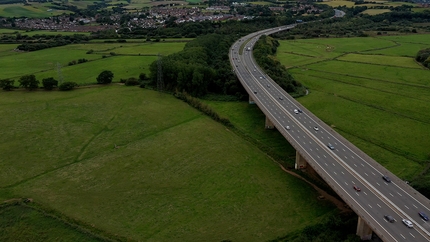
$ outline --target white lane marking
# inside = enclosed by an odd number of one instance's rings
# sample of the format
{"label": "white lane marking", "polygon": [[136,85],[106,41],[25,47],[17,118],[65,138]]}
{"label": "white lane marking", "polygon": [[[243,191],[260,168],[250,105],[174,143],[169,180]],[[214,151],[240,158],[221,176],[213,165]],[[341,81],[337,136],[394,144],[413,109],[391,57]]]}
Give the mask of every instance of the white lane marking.
{"label": "white lane marking", "polygon": [[373,172],[370,172],[374,175],[377,175]]}
{"label": "white lane marking", "polygon": [[413,204],[412,204],[416,209],[417,207],[417,206]]}
{"label": "white lane marking", "polygon": [[415,237],[411,232],[410,234],[411,236],[415,238]]}
{"label": "white lane marking", "polygon": [[318,156],[317,154],[317,158],[321,158]]}
{"label": "white lane marking", "polygon": [[320,151],[318,150],[320,149],[316,148],[317,151]]}
{"label": "white lane marking", "polygon": [[363,168],[364,166],[364,164],[362,163],[360,163]]}
{"label": "white lane marking", "polygon": [[326,166],[329,166],[327,165],[329,164],[325,163]]}
{"label": "white lane marking", "polygon": [[341,171],[342,174],[345,174],[343,173],[345,172]]}
{"label": "white lane marking", "polygon": [[342,149],[345,153],[345,149],[342,148]]}
{"label": "white lane marking", "polygon": [[357,166],[354,162],[354,166],[357,167]]}
{"label": "white lane marking", "polygon": [[379,186],[381,185],[377,182],[375,183]]}
{"label": "white lane marking", "polygon": [[310,151],[314,151],[311,149],[310,147]]}
{"label": "white lane marking", "polygon": [[367,176],[369,175],[367,173],[363,173]]}
{"label": "white lane marking", "polygon": [[398,192],[397,193],[399,196],[403,196]]}
{"label": "white lane marking", "polygon": [[351,156],[352,159],[355,159],[354,156]]}
{"label": "white lane marking", "polygon": [[378,203],[377,206],[381,208],[381,207]]}
{"label": "white lane marking", "polygon": [[405,205],[404,206],[408,209],[410,208]]}
{"label": "white lane marking", "polygon": [[347,185],[348,187],[348,183],[347,182],[343,182]]}
{"label": "white lane marking", "polygon": [[334,165],[336,164],[332,163],[333,166],[336,166]]}
{"label": "white lane marking", "polygon": [[400,235],[405,239],[406,239],[401,233]]}
{"label": "white lane marking", "polygon": [[368,194],[366,192],[362,192],[366,195]]}
{"label": "white lane marking", "polygon": [[338,174],[336,172],[332,172],[336,175]]}
{"label": "white lane marking", "polygon": [[393,197],[394,197],[392,193],[388,193]]}
{"label": "white lane marking", "polygon": [[323,154],[324,158],[328,158],[324,155]]}
{"label": "white lane marking", "polygon": [[343,156],[346,158],[344,159],[348,159],[347,156]]}
{"label": "white lane marking", "polygon": [[373,207],[369,204],[367,205],[371,208]]}

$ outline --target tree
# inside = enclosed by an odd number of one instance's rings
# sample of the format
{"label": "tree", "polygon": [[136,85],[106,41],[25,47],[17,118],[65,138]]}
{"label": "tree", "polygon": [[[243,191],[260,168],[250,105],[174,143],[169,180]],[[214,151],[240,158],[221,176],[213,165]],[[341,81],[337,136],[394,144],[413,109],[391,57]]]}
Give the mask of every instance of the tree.
{"label": "tree", "polygon": [[101,72],[97,78],[97,83],[100,84],[107,84],[111,83],[114,76],[114,74],[110,71],[106,70],[102,72]]}
{"label": "tree", "polygon": [[32,90],[38,88],[38,86],[40,82],[37,80],[36,79],[35,75],[23,75],[19,80],[20,86],[21,86],[31,91]]}
{"label": "tree", "polygon": [[58,81],[51,77],[47,78],[46,78],[42,80],[42,84],[45,90],[51,90],[55,87],[58,86]]}
{"label": "tree", "polygon": [[147,80],[147,77],[145,73],[140,73],[139,78],[139,80],[144,81],[142,80]]}
{"label": "tree", "polygon": [[0,86],[3,90],[8,91],[12,90],[13,87],[14,89],[14,80],[5,79],[1,79],[3,80],[0,80]]}
{"label": "tree", "polygon": [[74,82],[65,82],[63,83],[59,86],[59,90],[62,91],[66,91],[71,90],[75,87],[79,85],[78,84]]}

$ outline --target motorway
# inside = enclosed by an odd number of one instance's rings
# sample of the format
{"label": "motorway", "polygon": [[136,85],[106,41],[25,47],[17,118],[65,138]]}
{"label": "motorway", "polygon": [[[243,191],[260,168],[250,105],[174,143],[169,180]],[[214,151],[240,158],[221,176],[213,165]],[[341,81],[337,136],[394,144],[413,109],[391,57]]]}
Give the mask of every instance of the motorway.
{"label": "motorway", "polygon": [[[400,179],[379,164],[340,135],[305,108],[281,88],[268,76],[263,72],[255,62],[252,55],[252,49],[261,34],[269,35],[279,31],[285,31],[296,26],[289,25],[260,31],[243,37],[233,44],[229,53],[230,61],[237,76],[248,93],[263,112],[272,122],[277,129],[305,159],[308,163],[330,186],[366,223],[383,241],[430,241],[430,221],[424,221],[417,212],[423,212],[430,216],[430,201]],[[413,224],[413,228],[409,228],[402,223],[402,219],[409,219]],[[384,219],[384,215],[391,215],[396,221],[391,223]],[[383,174],[391,178],[390,184],[382,179]],[[354,185],[360,187],[361,191],[353,189]],[[333,150],[329,148],[328,144],[334,146]],[[302,110],[296,114],[294,109]]]}

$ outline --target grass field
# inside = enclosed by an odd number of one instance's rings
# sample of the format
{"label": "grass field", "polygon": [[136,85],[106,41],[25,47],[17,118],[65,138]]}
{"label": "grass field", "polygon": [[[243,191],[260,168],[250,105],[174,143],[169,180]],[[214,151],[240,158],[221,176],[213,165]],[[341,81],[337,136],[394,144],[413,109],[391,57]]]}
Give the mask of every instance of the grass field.
{"label": "grass field", "polygon": [[43,213],[28,207],[20,206],[8,206],[6,207],[0,208],[0,241],[4,242],[23,241],[33,241],[37,240],[42,241],[57,241],[60,237],[62,241],[90,242],[103,241],[78,231],[73,228],[51,217],[48,217]]}
{"label": "grass field", "polygon": [[172,96],[134,87],[112,86],[82,89],[69,92],[29,92],[23,91],[5,92],[0,95],[0,114],[3,118],[0,123],[4,129],[0,141],[2,156],[0,179],[0,199],[5,200],[14,197],[30,197],[36,202],[102,230],[134,240],[147,241],[202,241],[206,240],[267,241],[317,222],[323,217],[336,211],[332,205],[317,199],[317,194],[309,185],[285,173],[262,152],[232,132]]}
{"label": "grass field", "polygon": [[388,9],[368,9],[362,12],[363,14],[376,15],[392,11]]}
{"label": "grass field", "polygon": [[[430,86],[429,71],[414,62],[413,57],[420,48],[430,48],[429,35],[411,35],[374,38],[322,39],[287,41],[282,41],[277,56],[279,60],[287,66],[294,66],[294,58],[287,59],[294,53],[302,59],[299,67],[290,68],[291,73],[310,90],[310,95],[297,99],[319,117],[376,160],[396,174],[405,179],[412,179],[424,169],[428,155],[430,128],[430,108],[427,104],[430,100]],[[315,46],[327,46],[340,56],[334,57],[330,54],[319,51]],[[306,43],[296,48],[297,44],[302,42]]]}
{"label": "grass field", "polygon": [[31,3],[31,5],[30,6],[26,6],[22,4],[4,4],[0,5],[0,16],[3,17],[22,17],[37,18],[41,18],[53,16],[60,15],[64,13],[71,13],[70,11],[50,9],[46,4],[38,3]]}
{"label": "grass field", "polygon": [[[0,45],[0,64],[2,68],[0,75],[0,79],[9,78],[17,81],[22,75],[29,74],[35,74],[38,80],[49,77],[58,78],[57,62],[62,66],[61,71],[64,81],[73,81],[79,84],[88,84],[96,82],[96,77],[104,70],[111,70],[114,74],[114,81],[118,81],[122,78],[137,77],[141,73],[149,74],[149,66],[156,58],[156,54],[167,55],[182,50],[186,43],[184,42],[161,42],[157,43],[128,43],[84,44],[70,45],[42,50],[33,52],[16,52],[12,50],[18,45]],[[82,58],[89,60],[89,62],[68,67],[68,63]],[[111,52],[124,55],[110,56]],[[90,50],[94,50],[94,54],[85,54]],[[103,58],[103,56],[108,56],[108,58]],[[145,55],[154,55],[152,56],[144,56]],[[134,56],[126,56],[131,54]],[[139,54],[143,56],[137,56]]]}

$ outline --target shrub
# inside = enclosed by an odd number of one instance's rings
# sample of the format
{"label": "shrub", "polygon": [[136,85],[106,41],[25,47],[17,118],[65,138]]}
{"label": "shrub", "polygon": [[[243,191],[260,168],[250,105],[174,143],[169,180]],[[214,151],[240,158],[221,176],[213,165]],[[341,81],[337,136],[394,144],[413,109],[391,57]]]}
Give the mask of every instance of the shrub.
{"label": "shrub", "polygon": [[125,83],[126,86],[132,86],[139,85],[140,83],[137,78],[131,77],[133,78],[129,78]]}
{"label": "shrub", "polygon": [[42,84],[44,89],[47,90],[51,90],[55,87],[58,86],[58,81],[51,77],[50,78],[46,78],[42,80]]}
{"label": "shrub", "polygon": [[64,91],[72,90],[75,87],[79,85],[75,82],[65,82],[63,83],[59,86],[59,90]]}

